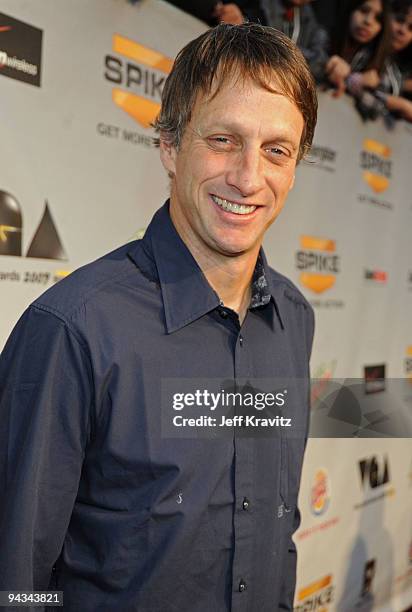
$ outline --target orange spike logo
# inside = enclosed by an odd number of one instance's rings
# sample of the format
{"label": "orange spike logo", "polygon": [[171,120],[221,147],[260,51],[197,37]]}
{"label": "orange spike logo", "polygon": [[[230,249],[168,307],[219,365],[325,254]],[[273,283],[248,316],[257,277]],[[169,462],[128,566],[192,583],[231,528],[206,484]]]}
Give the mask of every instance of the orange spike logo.
{"label": "orange spike logo", "polygon": [[390,182],[392,167],[391,157],[392,153],[391,148],[384,144],[372,139],[366,138],[363,143],[363,150],[361,154],[361,166],[363,169],[363,179],[375,193],[382,193],[388,189]]}
{"label": "orange spike logo", "polygon": [[298,591],[297,599],[298,605],[294,608],[295,612],[303,612],[307,610],[312,610],[318,612],[328,612],[333,601],[334,597],[334,585],[332,579],[332,575],[327,575],[313,582],[309,585],[303,588]]}
{"label": "orange spike logo", "polygon": [[112,98],[114,103],[129,115],[144,128],[149,128],[159,113],[162,88],[165,80],[173,65],[173,60],[159,52],[118,34],[114,34],[112,42],[113,55],[107,55],[105,59],[105,78],[120,87],[114,87],[112,91]]}
{"label": "orange spike logo", "polygon": [[334,240],[310,236],[301,236],[300,241],[301,250],[297,251],[296,258],[297,267],[300,271],[300,283],[316,293],[322,293],[333,287],[336,281],[336,276],[339,271],[339,257],[336,253],[336,244]]}

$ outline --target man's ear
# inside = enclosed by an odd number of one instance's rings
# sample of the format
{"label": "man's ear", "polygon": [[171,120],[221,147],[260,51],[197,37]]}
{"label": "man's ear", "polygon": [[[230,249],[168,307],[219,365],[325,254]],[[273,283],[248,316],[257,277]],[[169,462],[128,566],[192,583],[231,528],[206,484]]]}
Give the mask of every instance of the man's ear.
{"label": "man's ear", "polygon": [[169,176],[174,176],[176,171],[176,148],[166,139],[160,134],[160,158],[163,165]]}
{"label": "man's ear", "polygon": [[292,179],[291,182],[291,183],[289,187],[289,190],[293,189],[295,182],[295,178],[296,178],[294,174]]}

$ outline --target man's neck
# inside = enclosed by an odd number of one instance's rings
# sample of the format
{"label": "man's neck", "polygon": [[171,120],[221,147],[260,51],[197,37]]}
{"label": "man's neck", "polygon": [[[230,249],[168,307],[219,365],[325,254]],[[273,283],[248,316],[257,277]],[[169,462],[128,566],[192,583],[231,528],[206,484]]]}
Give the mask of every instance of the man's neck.
{"label": "man's neck", "polygon": [[225,306],[237,312],[241,323],[245,318],[251,299],[251,288],[253,275],[259,251],[259,245],[253,250],[234,256],[226,256],[211,249],[199,243],[185,227],[180,225],[179,220],[174,218],[171,213],[172,220],[176,230],[196,261],[209,283]]}
{"label": "man's neck", "polygon": [[242,323],[246,315],[251,299],[251,288],[252,280],[258,254],[249,253],[242,255],[230,257],[224,256],[218,253],[205,253],[202,249],[196,248],[196,245],[186,242],[185,237],[182,237],[205,276],[209,283],[216,292],[225,306],[237,312],[241,323]]}
{"label": "man's neck", "polygon": [[246,315],[251,299],[251,287],[253,274],[256,263],[256,258],[241,261],[236,257],[231,258],[225,258],[229,261],[217,262],[214,265],[202,267],[201,263],[198,263],[210,284],[218,294],[223,304],[238,313],[240,322],[242,323]]}

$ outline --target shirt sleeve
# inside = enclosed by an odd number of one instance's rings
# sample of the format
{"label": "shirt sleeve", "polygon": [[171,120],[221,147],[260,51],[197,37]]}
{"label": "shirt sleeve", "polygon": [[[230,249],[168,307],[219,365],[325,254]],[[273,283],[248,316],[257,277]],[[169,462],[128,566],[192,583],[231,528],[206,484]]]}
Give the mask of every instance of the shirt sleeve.
{"label": "shirt sleeve", "polygon": [[92,400],[92,382],[90,362],[86,348],[70,329],[64,320],[40,306],[31,306],[24,314],[13,330],[0,359],[0,590],[43,590],[48,588],[53,566],[61,551],[77,492],[89,430],[89,417]]}

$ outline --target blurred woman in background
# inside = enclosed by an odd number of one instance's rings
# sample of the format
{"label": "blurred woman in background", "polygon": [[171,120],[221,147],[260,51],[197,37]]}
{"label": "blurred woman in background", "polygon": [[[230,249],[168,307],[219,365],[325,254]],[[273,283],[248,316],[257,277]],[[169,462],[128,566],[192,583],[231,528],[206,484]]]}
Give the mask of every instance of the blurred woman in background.
{"label": "blurred woman in background", "polygon": [[412,0],[394,0],[391,6],[390,25],[390,54],[385,63],[384,72],[375,90],[372,86],[370,91],[361,91],[357,93],[360,102],[359,107],[363,107],[366,118],[374,118],[380,114],[387,118],[389,113],[391,118],[402,118],[412,123],[412,102],[406,98],[412,92],[412,69],[411,62],[412,40]]}
{"label": "blurred woman in background", "polygon": [[332,48],[333,53],[328,62],[326,68],[327,79],[335,89],[335,96],[338,97],[344,93],[347,87],[349,77],[360,87],[377,87],[384,69],[385,63],[390,47],[389,0],[351,0],[347,5],[343,17],[339,22],[339,27],[333,39]]}
{"label": "blurred woman in background", "polygon": [[392,54],[391,59],[399,71],[401,79],[400,93],[410,97],[412,93],[412,0],[393,0],[391,11],[391,48]]}

